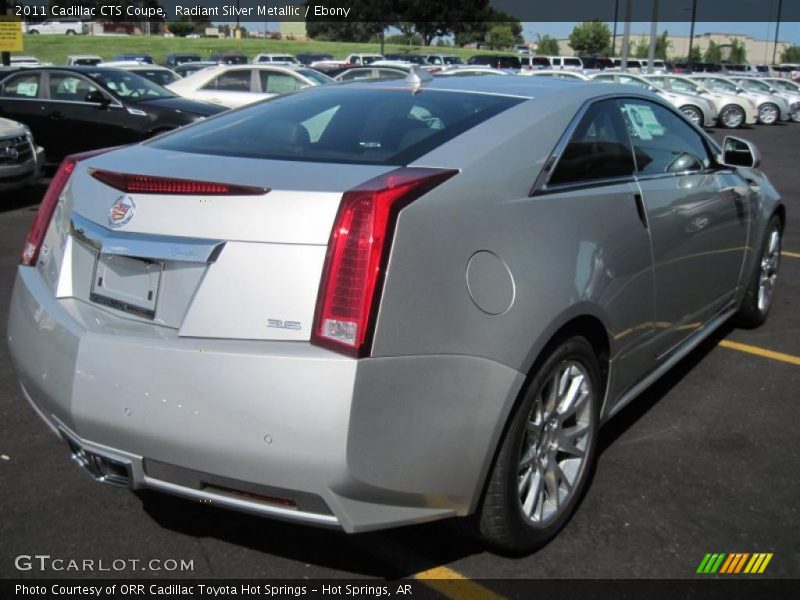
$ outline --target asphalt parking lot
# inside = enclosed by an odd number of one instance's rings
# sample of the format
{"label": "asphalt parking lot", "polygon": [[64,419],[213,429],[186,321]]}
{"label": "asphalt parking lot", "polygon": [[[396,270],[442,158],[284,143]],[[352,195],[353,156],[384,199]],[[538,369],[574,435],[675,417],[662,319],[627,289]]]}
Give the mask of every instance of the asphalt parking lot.
{"label": "asphalt parking lot", "polygon": [[[692,578],[706,552],[770,552],[774,555],[763,577],[800,577],[800,516],[798,512],[800,457],[797,429],[800,418],[800,249],[800,124],[784,124],[772,127],[756,127],[736,134],[756,142],[763,155],[762,167],[785,198],[789,215],[778,292],[769,322],[759,330],[722,329],[608,424],[602,433],[602,452],[594,481],[577,515],[554,541],[539,552],[519,559],[492,554],[460,534],[449,522],[353,536],[239,514],[154,494],[139,494],[95,483],[70,460],[66,447],[40,421],[22,397],[10,364],[5,343],[0,344],[0,577],[110,576],[101,572],[16,571],[13,560],[20,554],[46,554],[67,559],[193,560],[193,571],[171,573],[130,568],[112,575],[138,577],[349,578],[353,577],[488,578]],[[22,194],[0,195],[0,330],[5,334],[9,297],[20,250],[44,188],[39,186]],[[721,140],[725,132],[716,129],[714,136]]]}

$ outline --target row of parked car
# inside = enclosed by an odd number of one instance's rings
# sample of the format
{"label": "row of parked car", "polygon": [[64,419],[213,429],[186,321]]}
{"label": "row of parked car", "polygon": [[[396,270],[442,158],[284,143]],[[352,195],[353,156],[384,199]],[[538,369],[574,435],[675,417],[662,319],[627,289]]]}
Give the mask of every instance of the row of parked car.
{"label": "row of parked car", "polygon": [[687,75],[668,73],[642,75],[611,68],[589,74],[571,70],[551,69],[518,72],[484,65],[445,64],[446,55],[434,56],[444,62],[434,68],[379,55],[352,55],[345,61],[315,60],[316,69],[296,62],[272,60],[280,55],[269,55],[270,60],[224,64],[190,60],[176,54],[168,57],[178,68],[188,65],[200,67],[182,76],[169,68],[145,61],[141,55],[120,55],[116,61],[91,63],[99,56],[71,55],[68,66],[13,67],[0,74],[0,115],[6,119],[0,132],[0,188],[25,185],[39,176],[45,155],[34,139],[46,149],[46,161],[57,162],[68,154],[139,141],[227,110],[312,86],[367,79],[404,79],[411,73],[430,71],[437,77],[479,75],[544,77],[625,84],[655,92],[676,107],[691,121],[701,127],[739,128],[758,123],[765,125],[791,120],[800,123],[800,85],[787,79],[702,73]]}

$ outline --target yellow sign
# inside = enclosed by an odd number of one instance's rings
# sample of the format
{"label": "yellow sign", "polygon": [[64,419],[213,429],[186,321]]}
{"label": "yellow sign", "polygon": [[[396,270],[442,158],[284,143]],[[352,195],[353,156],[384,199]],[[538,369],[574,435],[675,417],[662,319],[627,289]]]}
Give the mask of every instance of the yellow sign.
{"label": "yellow sign", "polygon": [[10,16],[6,16],[0,15],[0,51],[5,52],[19,52],[23,50],[23,46],[22,25],[20,19]]}

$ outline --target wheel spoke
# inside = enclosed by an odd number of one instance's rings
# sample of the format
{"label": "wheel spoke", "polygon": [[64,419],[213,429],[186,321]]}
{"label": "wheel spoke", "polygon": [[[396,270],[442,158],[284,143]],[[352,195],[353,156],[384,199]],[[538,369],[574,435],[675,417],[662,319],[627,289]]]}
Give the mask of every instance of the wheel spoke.
{"label": "wheel spoke", "polygon": [[589,429],[588,424],[583,424],[579,423],[574,426],[560,430],[556,439],[557,445],[557,449],[560,451],[582,459],[585,455],[585,450],[578,447],[578,442],[581,437],[588,433]]}
{"label": "wheel spoke", "polygon": [[542,491],[542,476],[538,470],[533,472],[531,482],[524,499],[522,506],[525,515],[533,516],[533,514]]}

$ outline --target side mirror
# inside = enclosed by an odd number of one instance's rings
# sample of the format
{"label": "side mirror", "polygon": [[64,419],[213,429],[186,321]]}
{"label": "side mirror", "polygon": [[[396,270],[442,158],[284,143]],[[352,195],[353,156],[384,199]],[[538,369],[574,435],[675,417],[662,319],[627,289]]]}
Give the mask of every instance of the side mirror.
{"label": "side mirror", "polygon": [[761,159],[760,154],[756,147],[751,142],[731,136],[725,136],[723,143],[723,149],[720,163],[726,166],[754,168],[758,167]]}
{"label": "side mirror", "polygon": [[104,107],[110,104],[110,99],[104,94],[98,90],[94,90],[87,93],[84,100],[89,103],[98,104]]}

